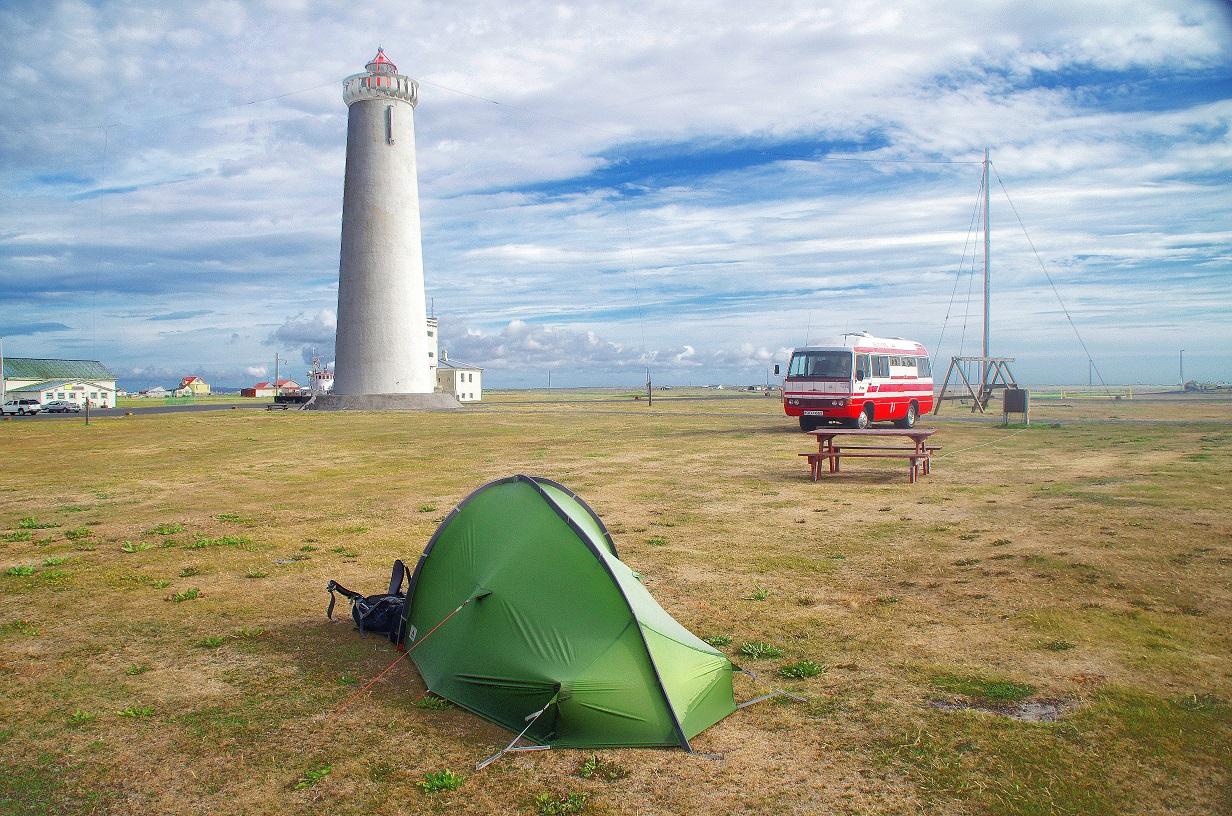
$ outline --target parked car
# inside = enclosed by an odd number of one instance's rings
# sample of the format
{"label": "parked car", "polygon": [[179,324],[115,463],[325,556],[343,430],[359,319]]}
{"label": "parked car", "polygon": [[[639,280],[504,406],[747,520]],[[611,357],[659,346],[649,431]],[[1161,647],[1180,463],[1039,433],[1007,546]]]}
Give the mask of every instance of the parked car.
{"label": "parked car", "polygon": [[7,415],[34,415],[41,411],[43,406],[37,399],[24,398],[10,400],[4,403],[0,408],[0,413]]}
{"label": "parked car", "polygon": [[48,403],[43,406],[43,410],[49,413],[58,413],[79,412],[82,410],[80,404],[65,400],[57,400]]}

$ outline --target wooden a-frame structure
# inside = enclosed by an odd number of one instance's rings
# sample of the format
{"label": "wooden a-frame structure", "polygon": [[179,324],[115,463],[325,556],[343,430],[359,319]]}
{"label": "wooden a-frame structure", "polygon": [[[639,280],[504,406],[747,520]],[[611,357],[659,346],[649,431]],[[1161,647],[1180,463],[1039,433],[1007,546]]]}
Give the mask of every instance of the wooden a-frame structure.
{"label": "wooden a-frame structure", "polygon": [[[940,392],[934,402],[933,415],[938,414],[944,401],[969,399],[973,401],[972,412],[985,413],[989,403],[997,389],[1014,388],[1018,387],[1009,365],[1015,359],[978,356],[952,357]],[[974,376],[968,373],[968,369],[978,365],[978,373]],[[955,393],[949,393],[952,378]]]}

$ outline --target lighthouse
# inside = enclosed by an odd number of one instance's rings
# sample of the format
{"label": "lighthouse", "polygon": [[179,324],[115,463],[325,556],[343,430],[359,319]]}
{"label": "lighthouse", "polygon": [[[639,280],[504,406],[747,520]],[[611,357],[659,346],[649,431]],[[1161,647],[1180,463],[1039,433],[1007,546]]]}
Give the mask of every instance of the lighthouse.
{"label": "lighthouse", "polygon": [[427,331],[414,120],[419,84],[401,73],[380,48],[363,72],[344,79],[343,97],[348,109],[348,122],[339,273],[334,392],[318,408],[445,408],[434,388],[429,351],[434,347]]}

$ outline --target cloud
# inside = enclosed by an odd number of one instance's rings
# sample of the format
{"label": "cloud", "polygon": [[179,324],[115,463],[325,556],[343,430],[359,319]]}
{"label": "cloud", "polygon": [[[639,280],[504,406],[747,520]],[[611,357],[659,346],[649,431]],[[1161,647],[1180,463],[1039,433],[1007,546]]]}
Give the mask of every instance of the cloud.
{"label": "cloud", "polygon": [[314,312],[300,312],[284,321],[271,335],[268,342],[276,345],[281,344],[298,345],[301,358],[305,364],[311,364],[315,354],[332,358],[336,335],[337,321],[335,311],[328,309],[321,309]]}
{"label": "cloud", "polygon": [[300,312],[284,321],[271,335],[271,342],[333,344],[335,338],[337,323],[335,311],[322,309],[314,312]]}
{"label": "cloud", "polygon": [[197,310],[172,312],[152,315],[146,318],[148,321],[167,321],[182,320],[212,314],[212,310],[203,309]]}
{"label": "cloud", "polygon": [[729,374],[759,371],[775,358],[784,359],[789,350],[781,349],[776,352],[750,344],[699,350],[689,345],[647,349],[632,347],[606,339],[591,331],[577,331],[566,328],[528,324],[520,320],[512,320],[498,332],[488,333],[478,330],[443,333],[443,350],[448,351],[450,358],[487,368],[520,372],[550,369],[596,372],[653,368],[661,372],[680,372],[703,369]]}
{"label": "cloud", "polygon": [[265,377],[267,374],[267,368],[264,366],[249,366],[244,369],[244,373],[249,377],[256,378]]}
{"label": "cloud", "polygon": [[0,324],[0,337],[11,336],[33,335],[43,333],[71,331],[71,327],[60,322],[37,322]]}

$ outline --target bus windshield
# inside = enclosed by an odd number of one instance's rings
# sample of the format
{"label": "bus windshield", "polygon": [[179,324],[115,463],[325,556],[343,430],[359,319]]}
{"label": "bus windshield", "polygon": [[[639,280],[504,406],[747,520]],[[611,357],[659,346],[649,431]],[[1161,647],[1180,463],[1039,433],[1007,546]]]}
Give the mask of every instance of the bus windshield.
{"label": "bus windshield", "polygon": [[842,351],[810,351],[795,353],[790,361],[788,376],[797,377],[817,377],[851,379],[852,356],[850,352]]}

